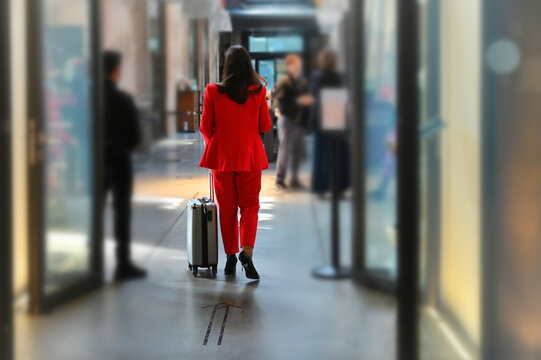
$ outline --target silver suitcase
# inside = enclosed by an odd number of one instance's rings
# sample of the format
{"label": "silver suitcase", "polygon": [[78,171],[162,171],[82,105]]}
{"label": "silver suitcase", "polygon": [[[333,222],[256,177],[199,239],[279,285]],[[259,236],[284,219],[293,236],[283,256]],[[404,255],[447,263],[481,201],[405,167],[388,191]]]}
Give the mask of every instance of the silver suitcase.
{"label": "silver suitcase", "polygon": [[218,259],[218,212],[216,203],[214,201],[214,194],[212,172],[209,172],[210,184],[210,198],[194,199],[189,202],[187,211],[188,215],[187,224],[187,252],[189,269],[192,270],[194,276],[197,276],[199,268],[206,268],[213,271],[214,277],[217,273]]}

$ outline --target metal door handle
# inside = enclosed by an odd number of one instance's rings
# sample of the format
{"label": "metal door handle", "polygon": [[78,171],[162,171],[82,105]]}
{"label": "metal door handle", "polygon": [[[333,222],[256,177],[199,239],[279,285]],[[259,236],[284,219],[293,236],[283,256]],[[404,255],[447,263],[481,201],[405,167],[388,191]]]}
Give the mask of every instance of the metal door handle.
{"label": "metal door handle", "polygon": [[43,148],[47,143],[48,139],[47,135],[41,132],[38,135],[37,124],[36,119],[29,119],[29,159],[30,165],[35,165],[39,162],[43,160]]}

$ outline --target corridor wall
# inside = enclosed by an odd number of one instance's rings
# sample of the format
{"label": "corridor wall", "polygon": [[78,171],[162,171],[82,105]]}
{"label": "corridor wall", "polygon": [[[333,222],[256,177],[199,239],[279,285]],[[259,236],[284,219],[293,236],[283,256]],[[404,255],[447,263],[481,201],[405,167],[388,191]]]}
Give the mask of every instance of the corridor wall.
{"label": "corridor wall", "polygon": [[102,42],[103,49],[113,49],[121,52],[123,56],[123,75],[120,84],[120,86],[133,95],[138,104],[145,105],[150,101],[149,96],[149,79],[148,74],[149,64],[148,31],[147,0],[102,0],[101,6]]}

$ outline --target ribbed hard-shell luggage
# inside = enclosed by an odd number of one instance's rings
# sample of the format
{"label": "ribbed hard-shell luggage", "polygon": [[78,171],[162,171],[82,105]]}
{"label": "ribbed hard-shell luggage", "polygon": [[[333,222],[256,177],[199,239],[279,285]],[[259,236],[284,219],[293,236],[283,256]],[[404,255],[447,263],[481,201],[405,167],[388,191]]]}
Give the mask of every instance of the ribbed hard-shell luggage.
{"label": "ribbed hard-shell luggage", "polygon": [[214,193],[212,171],[209,172],[210,194],[210,198],[194,199],[189,202],[187,211],[188,215],[187,224],[187,252],[189,269],[192,270],[194,276],[197,276],[199,268],[206,268],[210,270],[216,275],[218,262],[218,212],[216,203],[214,201]]}

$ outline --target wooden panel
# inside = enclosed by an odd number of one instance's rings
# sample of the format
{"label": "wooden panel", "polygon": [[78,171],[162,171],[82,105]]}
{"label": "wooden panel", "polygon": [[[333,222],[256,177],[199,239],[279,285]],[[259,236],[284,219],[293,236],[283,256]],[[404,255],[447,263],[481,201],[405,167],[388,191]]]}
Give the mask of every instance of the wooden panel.
{"label": "wooden panel", "polygon": [[182,132],[193,132],[197,130],[199,126],[199,91],[177,91],[177,131]]}

